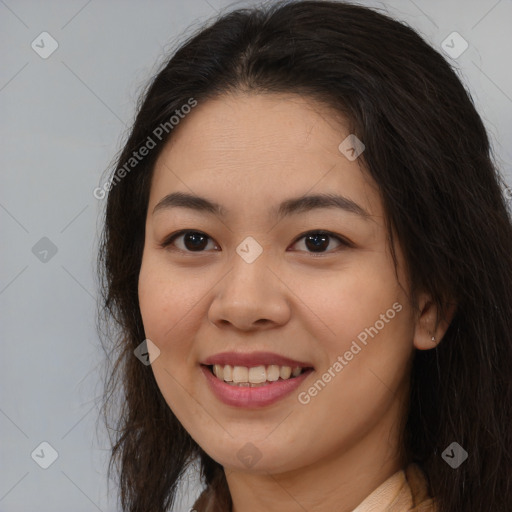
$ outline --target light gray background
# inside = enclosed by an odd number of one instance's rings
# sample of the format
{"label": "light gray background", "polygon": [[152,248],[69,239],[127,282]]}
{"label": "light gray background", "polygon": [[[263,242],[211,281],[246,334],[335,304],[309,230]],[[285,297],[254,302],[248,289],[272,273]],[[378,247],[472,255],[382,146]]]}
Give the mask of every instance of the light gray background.
{"label": "light gray background", "polygon": [[[138,93],[168,50],[206,19],[233,3],[224,0],[150,1],[0,1],[0,33],[3,63],[0,71],[1,153],[0,219],[3,243],[0,276],[1,340],[2,345],[0,414],[1,454],[0,511],[78,512],[96,510],[117,511],[114,487],[108,497],[105,471],[108,445],[104,434],[96,437],[97,399],[102,395],[98,368],[102,357],[95,328],[96,297],[95,254],[102,201],[94,198],[93,190],[103,182],[103,173],[118,150],[133,116]],[[469,44],[468,50],[451,62],[459,69],[488,128],[502,172],[512,181],[512,68],[512,0],[452,1],[394,0],[362,3],[378,7],[418,29],[438,50],[448,35],[457,30]],[[42,469],[30,456],[43,440],[51,444],[59,456],[48,469]],[[46,30],[60,45],[48,59],[41,58],[30,45]],[[188,511],[199,490],[193,478],[179,510]],[[46,253],[36,243],[45,236],[57,247],[57,254]],[[254,2],[236,2],[237,7]]]}

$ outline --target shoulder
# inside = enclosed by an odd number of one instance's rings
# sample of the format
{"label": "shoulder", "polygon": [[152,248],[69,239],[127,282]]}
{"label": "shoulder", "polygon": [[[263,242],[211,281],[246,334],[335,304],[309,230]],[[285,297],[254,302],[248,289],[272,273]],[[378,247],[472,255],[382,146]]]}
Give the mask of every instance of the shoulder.
{"label": "shoulder", "polygon": [[414,463],[410,463],[404,470],[406,479],[409,486],[413,505],[410,512],[438,512],[433,498],[429,493],[428,482],[427,478],[420,466]]}

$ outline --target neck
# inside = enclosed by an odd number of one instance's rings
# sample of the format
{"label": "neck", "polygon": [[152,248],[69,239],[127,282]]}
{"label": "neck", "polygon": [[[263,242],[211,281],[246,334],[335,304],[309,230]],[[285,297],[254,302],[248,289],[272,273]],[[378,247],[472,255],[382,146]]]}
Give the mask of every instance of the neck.
{"label": "neck", "polygon": [[[404,467],[404,461],[400,460],[398,446],[398,433],[391,427],[392,423],[382,422],[356,442],[352,440],[316,463],[287,472],[273,474],[269,471],[257,474],[230,469],[225,470],[226,477],[233,504],[232,512],[255,512],[263,510],[270,512],[294,511],[323,512],[351,512],[374,490],[395,473]],[[390,411],[390,418],[395,415]]]}

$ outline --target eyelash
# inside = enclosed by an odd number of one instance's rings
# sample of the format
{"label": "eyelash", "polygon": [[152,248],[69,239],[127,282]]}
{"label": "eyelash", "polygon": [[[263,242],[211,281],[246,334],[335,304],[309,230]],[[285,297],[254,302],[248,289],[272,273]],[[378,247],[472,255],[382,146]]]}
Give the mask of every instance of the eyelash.
{"label": "eyelash", "polygon": [[[328,236],[335,239],[340,242],[341,246],[348,248],[354,247],[354,245],[346,239],[329,231],[321,230],[314,230],[303,233],[296,238],[292,245],[294,245],[299,241],[309,235],[321,235]],[[214,240],[204,232],[193,230],[182,230],[168,236],[160,245],[163,248],[169,249],[171,245],[178,237],[188,233],[192,233],[205,236],[210,240]],[[315,253],[316,252],[305,251],[315,257],[319,257],[336,251],[339,247],[336,249],[328,251]],[[192,251],[175,248],[171,250],[189,254],[202,253],[207,251]]]}

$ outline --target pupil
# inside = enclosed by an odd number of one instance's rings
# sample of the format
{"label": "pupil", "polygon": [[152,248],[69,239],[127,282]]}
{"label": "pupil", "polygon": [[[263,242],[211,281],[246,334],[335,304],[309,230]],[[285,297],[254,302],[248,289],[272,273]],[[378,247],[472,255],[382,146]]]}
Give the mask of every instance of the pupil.
{"label": "pupil", "polygon": [[[207,245],[205,236],[199,233],[193,232],[192,232],[185,235],[185,244],[187,248],[193,250],[202,249]],[[188,242],[192,242],[192,247],[188,247]],[[200,241],[201,237],[204,240]]]}
{"label": "pupil", "polygon": [[[207,237],[200,233],[194,232],[190,232],[185,235],[185,244],[188,250],[199,250],[203,249],[207,244]],[[324,234],[314,234],[306,237],[306,245],[308,249],[319,250],[317,249],[325,250],[328,245],[328,240],[329,236]]]}
{"label": "pupil", "polygon": [[[314,235],[309,235],[306,239],[306,245],[309,249],[313,248],[314,249],[319,249],[317,248],[325,249],[328,245],[328,235],[322,234],[316,234]],[[312,247],[309,246],[309,242],[313,242],[311,241],[316,240],[318,241],[314,242],[313,243]],[[318,240],[321,239],[320,243]],[[326,243],[327,240],[327,245]],[[321,246],[323,245],[324,247]]]}

